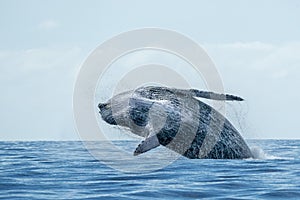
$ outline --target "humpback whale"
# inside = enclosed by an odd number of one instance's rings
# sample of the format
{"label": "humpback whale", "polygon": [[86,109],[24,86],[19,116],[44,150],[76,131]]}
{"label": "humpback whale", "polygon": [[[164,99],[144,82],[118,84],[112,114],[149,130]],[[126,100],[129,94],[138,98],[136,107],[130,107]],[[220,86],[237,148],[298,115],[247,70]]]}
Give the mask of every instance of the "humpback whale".
{"label": "humpback whale", "polygon": [[148,86],[138,88],[134,90],[123,92],[114,96],[105,103],[98,103],[99,112],[103,120],[108,124],[125,128],[132,133],[145,138],[137,147],[133,153],[135,156],[143,153],[162,145],[190,159],[241,159],[253,157],[251,151],[242,137],[230,122],[219,112],[211,106],[198,99],[203,98],[220,101],[243,101],[243,99],[234,95],[224,94],[219,94],[207,91],[200,91],[196,89],[180,89],[164,87]]}

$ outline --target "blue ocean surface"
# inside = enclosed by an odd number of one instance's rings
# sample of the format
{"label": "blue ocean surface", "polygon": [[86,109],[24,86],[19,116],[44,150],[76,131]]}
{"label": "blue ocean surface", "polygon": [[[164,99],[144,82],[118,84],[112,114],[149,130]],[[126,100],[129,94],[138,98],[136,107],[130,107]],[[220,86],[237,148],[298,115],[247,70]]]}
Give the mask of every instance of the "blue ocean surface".
{"label": "blue ocean surface", "polygon": [[[42,141],[32,142],[0,142],[0,154],[1,158],[0,169],[0,199],[7,199],[300,199],[300,140],[248,140],[248,145],[254,147],[258,159],[232,160],[190,160],[183,157],[179,157],[166,165],[160,165],[160,160],[163,161],[164,157],[157,159],[146,158],[144,164],[132,162],[143,162],[143,159],[126,163],[126,157],[122,157],[117,154],[110,154],[110,150],[105,152],[106,147],[99,142],[94,146],[100,146],[99,155],[103,160],[99,161],[87,149],[85,144],[79,141],[61,142]],[[134,141],[117,141],[113,144],[120,148],[133,152],[138,143]],[[120,160],[121,166],[125,171],[114,168],[110,163],[110,159]],[[153,155],[157,155],[165,147],[159,147]],[[158,169],[152,170],[151,163],[155,162]],[[145,172],[140,171],[145,167]]]}

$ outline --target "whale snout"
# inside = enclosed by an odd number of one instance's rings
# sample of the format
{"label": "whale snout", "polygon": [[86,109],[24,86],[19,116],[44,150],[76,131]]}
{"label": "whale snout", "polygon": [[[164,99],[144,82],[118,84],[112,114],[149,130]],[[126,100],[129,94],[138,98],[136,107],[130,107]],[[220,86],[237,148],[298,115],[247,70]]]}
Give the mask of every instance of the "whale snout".
{"label": "whale snout", "polygon": [[117,125],[117,124],[114,118],[113,119],[112,111],[110,103],[99,103],[98,105],[99,111],[100,109],[99,113],[100,113],[103,120],[109,124],[113,125]]}
{"label": "whale snout", "polygon": [[99,102],[98,107],[100,110],[100,111],[104,111],[105,109],[109,109],[109,107],[110,107],[108,103],[100,103]]}

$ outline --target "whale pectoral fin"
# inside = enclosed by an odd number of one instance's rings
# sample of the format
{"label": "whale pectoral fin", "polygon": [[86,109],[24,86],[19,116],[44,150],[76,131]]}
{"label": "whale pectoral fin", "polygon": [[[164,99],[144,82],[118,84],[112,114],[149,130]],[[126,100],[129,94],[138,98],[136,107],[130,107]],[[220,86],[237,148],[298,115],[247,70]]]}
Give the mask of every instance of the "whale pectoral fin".
{"label": "whale pectoral fin", "polygon": [[156,135],[152,135],[154,136],[151,136],[147,138],[139,144],[137,148],[136,148],[134,152],[134,156],[136,156],[143,153],[155,148],[159,146],[160,144]]}
{"label": "whale pectoral fin", "polygon": [[192,92],[192,96],[204,98],[215,100],[220,100],[237,101],[243,101],[244,99],[240,97],[232,95],[226,94],[220,94],[212,92],[204,91],[200,91],[195,89],[191,89],[188,91]]}

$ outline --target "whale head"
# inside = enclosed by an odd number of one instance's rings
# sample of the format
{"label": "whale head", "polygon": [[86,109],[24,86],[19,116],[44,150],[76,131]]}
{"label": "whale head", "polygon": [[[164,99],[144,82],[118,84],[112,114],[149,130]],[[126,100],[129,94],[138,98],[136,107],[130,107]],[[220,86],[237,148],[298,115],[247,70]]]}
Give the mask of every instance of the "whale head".
{"label": "whale head", "polygon": [[153,102],[149,99],[140,96],[140,94],[136,91],[131,91],[127,92],[124,92],[114,96],[106,102],[100,103],[98,104],[99,112],[103,120],[107,123],[111,125],[115,125],[120,126],[127,128],[132,132],[137,135],[144,137],[147,133],[146,126],[149,121],[149,111],[152,106]]}
{"label": "whale head", "polygon": [[128,92],[124,92],[114,96],[106,102],[98,104],[99,112],[103,120],[107,123],[111,125],[116,125],[131,128],[132,124],[136,123],[136,125],[143,126],[145,125],[146,118],[142,118],[143,113],[144,115],[144,105],[139,103],[134,97],[134,91],[130,91]]}

